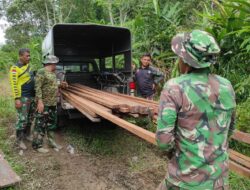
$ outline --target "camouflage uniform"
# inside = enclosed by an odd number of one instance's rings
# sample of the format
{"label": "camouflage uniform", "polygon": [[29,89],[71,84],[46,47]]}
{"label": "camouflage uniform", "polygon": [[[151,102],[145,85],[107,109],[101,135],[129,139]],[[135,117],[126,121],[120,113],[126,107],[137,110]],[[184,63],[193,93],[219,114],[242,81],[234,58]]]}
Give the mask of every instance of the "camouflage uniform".
{"label": "camouflage uniform", "polygon": [[34,119],[34,115],[36,107],[35,106],[35,102],[33,97],[21,97],[20,100],[22,104],[21,108],[18,108],[17,111],[18,118],[15,128],[16,126],[16,134],[17,140],[18,142],[24,139],[25,136],[29,136],[31,131],[31,126]]}
{"label": "camouflage uniform", "polygon": [[175,150],[174,155],[168,164],[168,172],[166,178],[159,187],[159,189],[184,189],[197,190],[228,189],[229,184],[228,179],[228,138],[233,133],[234,127],[235,107],[236,107],[234,90],[228,80],[217,75],[211,74],[208,67],[215,62],[214,55],[220,52],[220,50],[213,37],[207,33],[199,30],[194,30],[193,32],[178,35],[173,38],[172,43],[172,49],[182,60],[193,68],[197,68],[190,72],[179,77],[169,80],[165,85],[160,98],[160,103],[156,137],[158,145],[165,150]]}
{"label": "camouflage uniform", "polygon": [[35,94],[34,87],[34,74],[29,65],[30,64],[25,64],[25,65],[20,62],[18,62],[18,63],[11,67],[10,70],[10,81],[12,89],[13,96],[15,99],[19,99],[21,101],[22,105],[21,107],[17,109],[17,116],[18,118],[15,126],[16,130],[17,143],[23,140],[25,136],[29,136],[30,134],[30,130],[32,122],[34,118],[35,108],[35,103],[34,98]]}
{"label": "camouflage uniform", "polygon": [[[36,113],[36,116],[34,132],[34,139],[32,145],[34,149],[37,149],[42,147],[43,143],[43,138],[47,131],[49,142],[54,139],[53,134],[53,130],[57,129],[56,128],[57,118],[57,111],[56,107],[57,101],[57,92],[58,86],[57,84],[56,73],[47,71],[45,68],[41,68],[43,69],[38,70],[35,80],[35,84],[36,98],[42,100],[44,105],[44,109],[43,113]],[[53,61],[49,60],[50,61],[49,63]]]}

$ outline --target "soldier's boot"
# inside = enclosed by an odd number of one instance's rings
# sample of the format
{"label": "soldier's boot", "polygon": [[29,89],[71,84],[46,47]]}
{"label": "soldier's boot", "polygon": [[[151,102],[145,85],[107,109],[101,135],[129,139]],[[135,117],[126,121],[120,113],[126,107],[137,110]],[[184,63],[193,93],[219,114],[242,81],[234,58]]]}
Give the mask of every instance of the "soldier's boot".
{"label": "soldier's boot", "polygon": [[47,149],[42,147],[35,150],[38,152],[41,153],[48,153],[50,151]]}
{"label": "soldier's boot", "polygon": [[26,135],[26,140],[30,142],[34,141],[33,140],[33,136],[31,135],[27,136]]}
{"label": "soldier's boot", "polygon": [[21,148],[23,150],[27,150],[27,147],[23,141],[19,141],[18,144],[19,148]]}
{"label": "soldier's boot", "polygon": [[47,136],[48,134],[48,143],[50,147],[55,149],[58,150],[62,149],[62,146],[61,146],[55,142],[54,134],[51,130],[50,132],[48,132]]}
{"label": "soldier's boot", "polygon": [[22,150],[26,150],[27,148],[27,147],[24,142],[23,139],[24,141],[24,130],[17,130],[16,133],[16,138],[18,147],[22,149]]}

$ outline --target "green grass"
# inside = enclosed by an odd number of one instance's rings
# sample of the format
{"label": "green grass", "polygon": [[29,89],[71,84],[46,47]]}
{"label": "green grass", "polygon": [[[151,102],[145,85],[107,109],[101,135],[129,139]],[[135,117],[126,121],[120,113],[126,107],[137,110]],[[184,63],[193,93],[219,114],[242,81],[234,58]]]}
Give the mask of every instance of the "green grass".
{"label": "green grass", "polygon": [[12,120],[12,122],[15,118],[15,114],[16,114],[14,106],[14,100],[10,97],[2,97],[1,95],[0,100],[0,116],[1,120]]}
{"label": "green grass", "polygon": [[249,157],[250,157],[250,145],[245,143],[239,142],[235,140],[231,139],[229,145],[230,148]]}
{"label": "green grass", "polygon": [[250,180],[246,178],[242,177],[237,174],[233,172],[230,172],[229,178],[230,188],[232,190],[249,190],[250,188]]}
{"label": "green grass", "polygon": [[162,153],[156,146],[152,145],[124,130],[116,126],[111,123],[106,121],[99,123],[92,123],[87,120],[83,120],[81,121],[75,121],[71,122],[70,126],[64,129],[65,136],[67,137],[67,141],[74,147],[78,150],[92,154],[104,159],[112,160],[125,167],[132,173],[142,172],[146,170],[157,170],[158,167],[163,168],[161,172],[164,172],[166,167],[166,161],[162,157],[156,156]]}
{"label": "green grass", "polygon": [[143,152],[148,147],[147,143],[128,133],[108,122],[92,123],[87,120],[83,120],[84,124],[78,125],[83,121],[73,121],[70,126],[64,129],[64,131],[70,143],[77,147],[77,149],[89,152],[93,154],[103,155],[114,156],[126,155],[127,153],[136,152]]}
{"label": "green grass", "polygon": [[[13,99],[9,96],[8,89],[6,89],[6,84],[1,82],[0,85],[0,91],[1,89],[0,96],[0,148],[4,154],[6,159],[10,165],[19,176],[23,173],[24,173],[25,169],[24,165],[18,157],[17,153],[14,152],[13,145],[13,139],[8,138],[10,137],[9,131],[10,133],[10,128],[15,121],[16,116],[16,112],[14,107],[14,103]],[[15,187],[7,187],[3,189],[10,190],[15,189]]]}

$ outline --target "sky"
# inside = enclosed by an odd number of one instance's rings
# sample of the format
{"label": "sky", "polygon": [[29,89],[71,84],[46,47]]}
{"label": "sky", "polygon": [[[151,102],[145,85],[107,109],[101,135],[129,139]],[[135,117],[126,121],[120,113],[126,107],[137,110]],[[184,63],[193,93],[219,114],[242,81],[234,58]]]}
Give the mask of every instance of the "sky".
{"label": "sky", "polygon": [[5,43],[4,32],[4,31],[7,26],[7,22],[5,20],[1,19],[0,20],[0,44],[4,44]]}

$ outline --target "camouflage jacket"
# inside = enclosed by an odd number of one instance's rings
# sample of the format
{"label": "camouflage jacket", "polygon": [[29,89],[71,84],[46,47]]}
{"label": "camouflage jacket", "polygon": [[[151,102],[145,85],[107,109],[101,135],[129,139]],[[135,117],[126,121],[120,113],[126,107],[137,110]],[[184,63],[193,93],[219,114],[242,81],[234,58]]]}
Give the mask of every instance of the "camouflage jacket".
{"label": "camouflage jacket", "polygon": [[38,70],[35,80],[35,84],[36,98],[38,99],[42,99],[44,105],[49,106],[56,106],[57,100],[57,91],[58,87],[56,78],[56,74],[52,72],[47,71],[45,68],[41,68],[43,69]]}
{"label": "camouflage jacket", "polygon": [[228,185],[228,138],[232,133],[234,129],[235,119],[235,94],[230,82],[226,79],[216,75],[209,74],[208,70],[199,73],[195,72],[183,75],[179,77],[169,80],[165,85],[160,98],[160,104],[157,128],[156,137],[158,145],[163,149],[167,150],[174,149],[176,152],[168,164],[168,169],[167,180],[173,184],[184,189],[200,190],[213,189]]}

